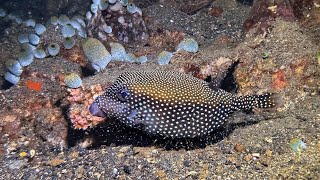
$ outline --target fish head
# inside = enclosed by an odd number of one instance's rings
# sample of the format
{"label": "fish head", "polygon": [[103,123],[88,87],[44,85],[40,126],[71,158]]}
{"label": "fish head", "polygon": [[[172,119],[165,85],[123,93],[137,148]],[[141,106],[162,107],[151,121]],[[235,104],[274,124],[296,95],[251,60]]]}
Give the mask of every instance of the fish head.
{"label": "fish head", "polygon": [[135,111],[134,107],[130,106],[130,101],[132,101],[132,92],[128,89],[126,85],[117,83],[114,83],[111,87],[106,90],[106,92],[96,98],[89,108],[90,113],[94,116],[103,117],[107,117],[119,119],[127,119],[131,117],[136,114],[136,109]]}

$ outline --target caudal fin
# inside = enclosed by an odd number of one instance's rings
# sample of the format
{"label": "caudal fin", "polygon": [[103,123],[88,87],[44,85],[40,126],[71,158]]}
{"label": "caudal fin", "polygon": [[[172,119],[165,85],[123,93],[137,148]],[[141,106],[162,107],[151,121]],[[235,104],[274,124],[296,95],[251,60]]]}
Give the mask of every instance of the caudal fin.
{"label": "caudal fin", "polygon": [[251,111],[254,107],[257,108],[273,108],[278,107],[282,104],[281,97],[278,95],[280,94],[272,93],[265,93],[267,94],[257,95],[241,96],[237,98],[235,102],[234,102],[236,110],[249,111]]}
{"label": "caudal fin", "polygon": [[282,103],[282,101],[280,95],[276,93],[265,93],[267,94],[259,95],[255,95],[254,102],[254,107],[261,108],[270,108],[279,107]]}

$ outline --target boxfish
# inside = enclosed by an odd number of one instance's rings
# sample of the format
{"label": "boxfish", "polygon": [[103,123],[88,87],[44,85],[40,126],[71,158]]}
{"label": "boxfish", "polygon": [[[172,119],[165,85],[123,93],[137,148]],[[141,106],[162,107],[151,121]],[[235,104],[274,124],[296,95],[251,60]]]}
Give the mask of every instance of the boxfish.
{"label": "boxfish", "polygon": [[228,118],[236,111],[250,111],[254,108],[274,108],[277,104],[277,96],[273,93],[267,93],[260,95],[255,95],[239,96],[225,91],[217,87],[211,86],[210,83],[187,74],[177,72],[167,71],[149,70],[151,71],[133,71],[122,73],[108,89],[101,95],[96,98],[89,108],[90,113],[95,116],[112,118],[120,121],[127,126],[133,127],[143,127],[143,130],[152,135],[158,135],[166,137],[179,138],[193,138],[207,135],[216,130],[227,122]]}

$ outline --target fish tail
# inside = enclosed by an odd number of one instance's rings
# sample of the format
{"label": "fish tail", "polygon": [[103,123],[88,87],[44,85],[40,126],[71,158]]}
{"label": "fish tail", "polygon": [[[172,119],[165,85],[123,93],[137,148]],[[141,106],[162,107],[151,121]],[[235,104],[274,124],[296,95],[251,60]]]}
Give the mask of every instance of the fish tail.
{"label": "fish tail", "polygon": [[254,108],[273,108],[277,107],[281,104],[281,99],[278,93],[267,93],[266,94],[258,95],[254,95],[242,96],[238,97],[235,103],[236,105],[236,109],[244,111],[250,111]]}
{"label": "fish tail", "polygon": [[282,102],[280,95],[276,93],[265,93],[267,94],[260,95],[256,95],[255,98],[254,107],[261,108],[274,108],[279,106],[283,103]]}

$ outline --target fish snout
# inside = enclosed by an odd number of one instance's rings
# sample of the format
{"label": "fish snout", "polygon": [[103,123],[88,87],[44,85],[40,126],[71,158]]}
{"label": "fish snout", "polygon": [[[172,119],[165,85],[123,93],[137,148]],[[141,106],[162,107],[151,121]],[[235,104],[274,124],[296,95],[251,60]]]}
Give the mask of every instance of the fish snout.
{"label": "fish snout", "polygon": [[99,107],[97,102],[93,102],[90,106],[89,109],[90,113],[94,116],[102,117],[106,117],[106,115]]}

